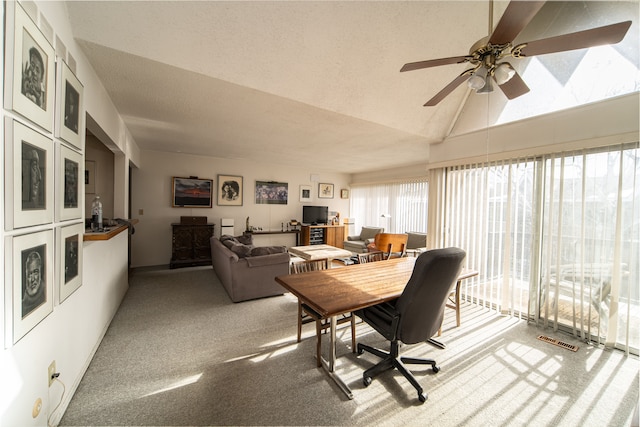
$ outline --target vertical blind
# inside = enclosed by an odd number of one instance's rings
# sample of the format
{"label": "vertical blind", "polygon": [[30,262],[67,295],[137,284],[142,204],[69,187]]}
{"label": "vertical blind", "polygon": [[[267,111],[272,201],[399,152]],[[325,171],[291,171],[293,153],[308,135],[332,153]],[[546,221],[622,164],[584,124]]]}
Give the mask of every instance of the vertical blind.
{"label": "vertical blind", "polygon": [[354,185],[351,190],[350,209],[350,215],[355,218],[356,232],[363,226],[375,226],[384,227],[386,232],[395,233],[401,233],[413,231],[418,232],[427,232],[428,186],[427,177],[398,182],[362,185]]}
{"label": "vertical blind", "polygon": [[468,251],[467,266],[481,271],[477,279],[465,281],[463,292],[466,299],[502,312],[528,318],[544,326],[571,331],[577,336],[636,353],[640,345],[640,310],[638,290],[640,261],[640,151],[636,143],[599,150],[592,150],[453,167],[430,171],[430,221],[428,235],[430,247],[459,246]]}

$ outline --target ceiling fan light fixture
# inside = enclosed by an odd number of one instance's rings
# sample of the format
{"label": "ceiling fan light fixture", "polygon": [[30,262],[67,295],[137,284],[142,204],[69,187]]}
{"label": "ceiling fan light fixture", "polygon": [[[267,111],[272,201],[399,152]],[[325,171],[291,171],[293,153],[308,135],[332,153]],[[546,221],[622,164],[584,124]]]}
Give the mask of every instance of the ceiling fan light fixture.
{"label": "ceiling fan light fixture", "polygon": [[514,76],[516,72],[509,62],[505,62],[500,64],[496,67],[494,72],[494,76],[499,86],[509,81]]}
{"label": "ceiling fan light fixture", "polygon": [[469,88],[473,89],[477,91],[484,87],[487,79],[487,70],[485,67],[481,67],[473,73],[467,82]]}
{"label": "ceiling fan light fixture", "polygon": [[476,93],[481,94],[493,92],[493,87],[490,76],[487,76],[486,80],[486,84],[483,87],[476,91]]}

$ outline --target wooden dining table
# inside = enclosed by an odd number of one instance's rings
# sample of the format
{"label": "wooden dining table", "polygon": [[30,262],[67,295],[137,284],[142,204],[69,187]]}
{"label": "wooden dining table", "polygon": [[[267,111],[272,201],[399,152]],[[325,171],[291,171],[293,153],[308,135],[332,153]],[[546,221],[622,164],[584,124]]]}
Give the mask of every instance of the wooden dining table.
{"label": "wooden dining table", "polygon": [[[279,276],[275,278],[277,282],[294,295],[303,303],[308,305],[330,323],[330,339],[329,360],[321,359],[321,365],[346,395],[352,400],[353,395],[350,389],[335,372],[336,352],[336,338],[337,316],[398,298],[402,293],[411,276],[417,258],[409,257],[403,257],[377,262],[362,264],[356,264],[339,268],[288,275]],[[465,278],[478,274],[472,270],[463,270],[458,279],[458,283]]]}

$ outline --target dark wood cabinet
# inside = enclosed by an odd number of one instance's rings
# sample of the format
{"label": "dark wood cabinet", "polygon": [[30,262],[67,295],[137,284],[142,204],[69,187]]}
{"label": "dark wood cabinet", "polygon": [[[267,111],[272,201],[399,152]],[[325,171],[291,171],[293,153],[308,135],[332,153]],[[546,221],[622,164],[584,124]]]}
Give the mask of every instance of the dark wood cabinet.
{"label": "dark wood cabinet", "polygon": [[213,236],[215,224],[190,224],[174,223],[172,226],[172,257],[170,263],[170,269],[176,268],[205,265],[211,265],[211,261],[210,238]]}

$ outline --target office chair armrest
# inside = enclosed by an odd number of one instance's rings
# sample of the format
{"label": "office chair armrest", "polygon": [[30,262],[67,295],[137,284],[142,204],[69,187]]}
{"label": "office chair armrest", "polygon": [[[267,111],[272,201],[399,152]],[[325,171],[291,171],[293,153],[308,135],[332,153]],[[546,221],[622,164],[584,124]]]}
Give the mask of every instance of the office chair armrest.
{"label": "office chair armrest", "polygon": [[400,318],[400,315],[393,305],[388,303],[382,303],[377,305],[365,308],[355,313],[358,315],[368,324],[378,331],[380,333],[387,339],[391,340],[395,339],[396,333]]}
{"label": "office chair armrest", "polygon": [[367,309],[371,310],[375,310],[379,312],[381,316],[386,316],[387,318],[391,318],[399,316],[399,314],[395,307],[391,304],[387,302],[385,302],[370,307]]}

